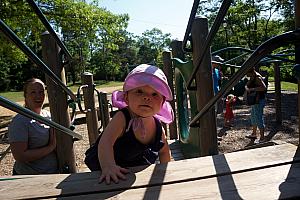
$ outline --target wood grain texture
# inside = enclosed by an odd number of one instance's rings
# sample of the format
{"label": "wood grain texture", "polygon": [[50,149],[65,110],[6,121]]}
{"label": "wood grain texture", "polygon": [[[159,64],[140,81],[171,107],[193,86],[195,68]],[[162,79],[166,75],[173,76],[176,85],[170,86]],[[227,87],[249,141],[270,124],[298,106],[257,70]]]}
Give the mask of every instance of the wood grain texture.
{"label": "wood grain texture", "polygon": [[[226,154],[176,161],[165,164],[142,167],[131,168],[132,173],[127,176],[127,181],[122,181],[118,184],[107,185],[103,183],[98,185],[98,180],[99,172],[94,172],[70,174],[45,175],[31,176],[13,176],[14,180],[0,180],[0,199],[41,198],[75,197],[82,195],[93,198],[98,195],[100,199],[104,197],[113,197],[113,194],[117,195],[116,198],[125,198],[128,193],[128,199],[135,199],[135,195],[140,199],[144,197],[148,198],[152,192],[154,199],[160,198],[165,199],[173,198],[180,199],[184,198],[191,199],[195,197],[221,198],[225,195],[234,198],[234,190],[238,190],[238,194],[247,197],[247,190],[253,190],[254,194],[274,192],[279,195],[278,188],[284,182],[286,177],[290,177],[290,181],[285,184],[292,188],[285,187],[280,193],[292,190],[296,195],[299,189],[300,173],[298,162],[300,162],[300,158],[297,152],[297,146],[289,144],[282,144],[273,146]],[[234,186],[232,194],[230,188]],[[270,190],[266,189],[269,184]]]}

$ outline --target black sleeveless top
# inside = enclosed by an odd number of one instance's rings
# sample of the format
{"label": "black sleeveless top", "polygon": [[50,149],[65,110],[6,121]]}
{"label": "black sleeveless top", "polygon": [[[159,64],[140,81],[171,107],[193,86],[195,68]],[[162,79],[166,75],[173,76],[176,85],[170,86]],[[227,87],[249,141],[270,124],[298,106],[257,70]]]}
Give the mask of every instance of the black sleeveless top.
{"label": "black sleeveless top", "polygon": [[[251,79],[248,85],[248,88],[255,88],[260,86],[257,84],[256,83],[256,78],[260,77],[256,75],[253,79],[252,81]],[[257,91],[258,97],[260,99],[265,99],[265,95],[266,91]]]}
{"label": "black sleeveless top", "polygon": [[[122,167],[129,167],[143,165],[147,165],[155,163],[155,162],[158,157],[158,153],[160,149],[164,146],[164,142],[162,140],[162,127],[160,121],[154,117],[156,126],[156,133],[155,138],[153,142],[147,145],[143,144],[137,140],[135,136],[131,125],[130,129],[126,132],[124,132],[122,136],[117,139],[114,145],[114,155],[116,164]],[[128,127],[128,125],[131,118],[130,114],[127,108],[124,108],[120,110],[124,115],[126,120],[126,126],[125,131]]]}

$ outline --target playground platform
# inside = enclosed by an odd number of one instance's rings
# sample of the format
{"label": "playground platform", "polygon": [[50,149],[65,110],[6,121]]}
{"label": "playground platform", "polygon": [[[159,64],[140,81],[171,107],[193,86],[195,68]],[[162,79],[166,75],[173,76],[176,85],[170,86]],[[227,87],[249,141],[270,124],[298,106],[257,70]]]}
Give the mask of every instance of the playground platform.
{"label": "playground platform", "polygon": [[41,175],[33,175],[6,177],[0,178],[0,199],[46,199],[50,198],[69,199],[265,199],[285,199],[289,198],[298,199],[300,196],[300,155],[298,147],[294,145],[285,143],[285,144],[276,145],[225,154],[175,161],[165,164],[131,168],[131,172],[127,177],[127,181],[121,181],[117,184],[106,185],[105,183],[98,184],[99,172],[90,172],[71,174]]}

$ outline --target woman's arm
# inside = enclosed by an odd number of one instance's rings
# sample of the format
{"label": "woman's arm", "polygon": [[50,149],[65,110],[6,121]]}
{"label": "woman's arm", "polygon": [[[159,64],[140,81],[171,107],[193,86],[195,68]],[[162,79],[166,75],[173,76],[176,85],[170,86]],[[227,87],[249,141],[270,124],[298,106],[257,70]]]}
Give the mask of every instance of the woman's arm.
{"label": "woman's arm", "polygon": [[28,162],[40,159],[45,156],[52,152],[56,147],[56,137],[53,129],[51,128],[49,131],[49,143],[47,146],[39,148],[33,149],[28,149],[28,143],[26,142],[14,142],[10,143],[11,148],[14,159],[21,162]]}
{"label": "woman's arm", "polygon": [[160,163],[166,163],[170,161],[171,159],[171,155],[170,150],[165,134],[164,129],[162,132],[162,139],[164,143],[164,145],[159,152],[159,157]]}
{"label": "woman's arm", "polygon": [[110,183],[111,178],[115,183],[118,183],[119,179],[126,179],[125,175],[123,174],[128,173],[128,170],[117,165],[116,165],[114,157],[114,150],[113,148],[114,144],[118,137],[120,137],[123,133],[125,129],[125,126],[126,122],[124,114],[121,112],[117,112],[108,125],[105,129],[98,145],[98,157],[100,165],[102,170],[99,182],[101,182],[105,180],[107,184],[111,184]]}

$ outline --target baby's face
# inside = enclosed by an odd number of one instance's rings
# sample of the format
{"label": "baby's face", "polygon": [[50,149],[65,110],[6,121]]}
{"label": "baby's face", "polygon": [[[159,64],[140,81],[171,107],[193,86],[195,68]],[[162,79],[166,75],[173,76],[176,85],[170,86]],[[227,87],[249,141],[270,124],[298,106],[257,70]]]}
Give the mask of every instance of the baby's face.
{"label": "baby's face", "polygon": [[164,97],[158,92],[151,87],[149,86],[142,86],[128,91],[125,97],[126,102],[129,107],[131,111],[140,116],[145,117],[153,116],[159,112],[164,101]]}

